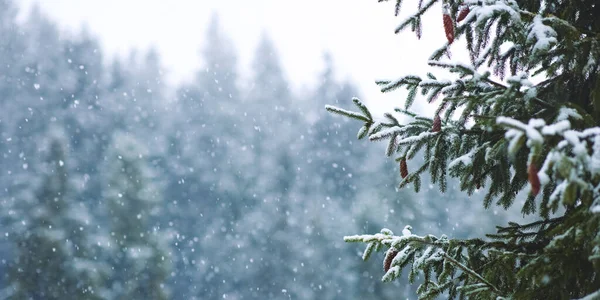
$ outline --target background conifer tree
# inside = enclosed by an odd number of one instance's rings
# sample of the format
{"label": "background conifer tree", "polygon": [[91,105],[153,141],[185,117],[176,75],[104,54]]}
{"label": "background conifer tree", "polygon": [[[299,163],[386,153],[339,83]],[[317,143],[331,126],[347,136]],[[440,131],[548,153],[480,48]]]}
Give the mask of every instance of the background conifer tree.
{"label": "background conifer tree", "polygon": [[135,299],[141,298],[168,299],[169,291],[165,285],[171,261],[169,254],[167,234],[156,220],[157,206],[162,199],[160,191],[152,169],[146,164],[145,159],[147,152],[143,146],[132,137],[118,131],[114,136],[107,159],[107,173],[106,197],[108,204],[112,228],[111,235],[117,250],[112,256],[115,261],[114,273],[111,277],[113,297],[119,297]]}
{"label": "background conifer tree", "polygon": [[69,179],[65,146],[65,139],[61,131],[50,131],[50,138],[46,146],[48,154],[45,163],[36,170],[43,174],[37,192],[18,205],[23,211],[31,211],[30,217],[22,220],[15,226],[19,229],[13,233],[20,253],[9,272],[9,281],[12,287],[11,297],[18,299],[40,298],[49,299],[62,299],[72,297],[83,299],[100,299],[102,281],[106,273],[100,265],[87,257],[89,244],[82,231],[86,230],[84,223],[71,217],[87,215],[84,208],[77,205],[73,201],[72,185]]}
{"label": "background conifer tree", "polygon": [[[483,238],[461,239],[414,234],[408,224],[399,236],[384,228],[379,234],[347,236],[345,241],[367,243],[363,258],[367,259],[377,251],[384,251],[384,281],[396,280],[406,268],[410,282],[419,280],[418,297],[429,299],[442,295],[449,298],[468,297],[475,299],[506,298],[523,299],[564,298],[600,298],[600,170],[597,166],[600,161],[600,83],[598,69],[600,23],[597,18],[600,8],[594,1],[528,1],[496,0],[477,1],[431,0],[420,1],[396,29],[396,34],[410,28],[420,39],[422,26],[437,26],[424,22],[426,14],[438,15],[444,34],[439,39],[441,47],[433,52],[428,63],[432,71],[425,76],[409,75],[392,80],[376,81],[384,93],[405,87],[407,91],[404,106],[386,114],[382,120],[375,119],[367,107],[356,98],[357,113],[327,105],[328,111],[363,121],[358,137],[387,141],[387,154],[396,158],[403,178],[398,187],[413,185],[417,193],[421,187],[421,176],[428,172],[432,180],[443,192],[448,190],[449,178],[457,178],[460,189],[470,195],[480,190],[485,194],[482,205],[487,208],[496,205],[507,208],[520,203],[522,215],[538,218],[533,222],[512,222]],[[414,101],[427,101],[438,105],[432,115],[423,116],[411,111]],[[470,62],[462,63],[452,59],[450,51],[468,51]],[[406,162],[424,156],[423,162],[408,168]],[[402,1],[396,1],[396,16],[400,13]]]}

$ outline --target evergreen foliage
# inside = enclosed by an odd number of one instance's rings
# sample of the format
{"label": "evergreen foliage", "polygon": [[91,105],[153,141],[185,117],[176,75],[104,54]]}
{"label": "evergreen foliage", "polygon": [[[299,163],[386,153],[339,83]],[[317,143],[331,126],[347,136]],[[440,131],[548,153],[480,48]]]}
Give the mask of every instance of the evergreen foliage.
{"label": "evergreen foliage", "polygon": [[[376,120],[367,107],[355,98],[356,112],[327,105],[328,111],[364,122],[357,137],[388,141],[386,155],[397,157],[403,178],[398,187],[412,184],[417,192],[421,187],[421,178],[426,172],[442,192],[447,191],[450,177],[458,179],[461,190],[471,195],[476,191],[486,191],[482,206],[489,208],[494,204],[506,208],[519,204],[523,215],[535,216],[540,220],[523,224],[511,222],[485,238],[465,239],[414,235],[408,225],[399,236],[385,228],[379,234],[347,236],[345,241],[368,243],[362,259],[368,259],[374,251],[386,251],[383,281],[390,281],[399,277],[404,268],[409,269],[408,278],[412,282],[419,278],[422,282],[417,291],[420,298],[429,299],[437,297],[485,299],[496,298],[528,299],[598,297],[600,282],[600,127],[598,60],[600,25],[596,17],[600,8],[594,1],[535,1],[491,0],[477,1],[431,0],[421,2],[396,29],[396,34],[410,28],[420,39],[422,26],[434,26],[422,22],[424,14],[438,14],[447,39],[440,38],[441,47],[433,52],[428,63],[432,70],[426,77],[410,75],[393,80],[376,81],[384,93],[404,88],[408,91],[403,107],[386,114],[383,120]],[[411,111],[414,102],[420,100],[438,104],[433,116],[423,116]],[[470,63],[454,62],[450,55],[451,48],[468,51]],[[410,171],[405,162],[424,156],[424,163]],[[397,0],[396,15],[405,10]],[[451,72],[444,79],[443,70]],[[405,124],[399,114],[409,120]]]}

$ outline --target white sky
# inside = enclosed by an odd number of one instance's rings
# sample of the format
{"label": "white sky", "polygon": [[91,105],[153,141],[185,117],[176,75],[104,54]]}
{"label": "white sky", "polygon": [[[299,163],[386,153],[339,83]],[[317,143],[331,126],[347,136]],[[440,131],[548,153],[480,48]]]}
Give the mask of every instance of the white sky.
{"label": "white sky", "polygon": [[[62,30],[78,32],[85,23],[91,32],[98,36],[108,55],[126,55],[132,48],[144,50],[153,45],[162,53],[162,61],[168,75],[167,82],[174,83],[188,80],[202,64],[199,54],[208,21],[213,11],[218,13],[224,30],[232,39],[237,47],[243,75],[247,77],[250,62],[260,35],[264,32],[270,35],[276,44],[288,77],[296,88],[314,84],[322,65],[322,53],[326,50],[332,52],[340,78],[349,78],[360,87],[366,100],[373,106],[400,106],[402,97],[398,92],[382,96],[373,82],[377,78],[392,79],[407,73],[423,73],[430,53],[444,42],[441,15],[431,15],[424,23],[424,40],[417,41],[412,33],[394,34],[394,28],[403,20],[393,16],[393,3],[378,3],[374,0],[305,0],[299,1],[281,0],[55,0],[18,0],[26,10],[35,2],[54,20],[58,22]],[[413,3],[405,3],[403,7],[413,10]],[[346,107],[351,108],[351,102],[349,98]]]}

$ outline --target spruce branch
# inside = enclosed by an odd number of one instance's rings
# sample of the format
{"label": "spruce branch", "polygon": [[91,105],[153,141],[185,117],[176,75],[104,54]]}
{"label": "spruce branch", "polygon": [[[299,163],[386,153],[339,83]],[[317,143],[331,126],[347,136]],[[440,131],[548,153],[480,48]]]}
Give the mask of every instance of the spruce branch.
{"label": "spruce branch", "polygon": [[[382,229],[381,233],[370,235],[357,235],[344,237],[345,242],[363,242],[368,244],[363,257],[368,255],[377,248],[376,244],[384,245],[388,247],[384,261],[384,269],[387,273],[383,276],[382,281],[389,281],[398,277],[403,269],[412,261],[410,276],[415,276],[417,270],[421,270],[427,274],[431,271],[437,273],[438,280],[446,283],[439,285],[428,279],[430,275],[426,275],[425,283],[419,287],[419,294],[426,299],[427,295],[438,294],[443,291],[442,286],[448,287],[447,282],[464,282],[464,286],[457,291],[466,295],[483,291],[473,289],[472,284],[468,284],[468,278],[458,274],[449,279],[450,274],[455,274],[449,266],[453,266],[461,270],[470,277],[482,283],[490,290],[497,295],[502,294],[498,288],[473,269],[465,264],[469,261],[462,255],[463,249],[493,249],[490,243],[479,239],[466,240],[450,239],[444,236],[440,238],[431,235],[423,236],[418,236],[411,233],[406,225],[402,236],[395,236],[389,229]],[[498,259],[493,259],[475,269],[481,270],[490,264],[495,263]],[[442,272],[442,265],[446,265],[445,272]],[[460,263],[459,259],[465,261]],[[447,262],[451,263],[448,267]]]}
{"label": "spruce branch", "polygon": [[466,273],[480,281],[488,287],[497,295],[501,295],[502,293],[492,284],[480,275],[478,274],[474,271],[456,260],[445,253],[441,255],[447,260],[453,264]]}
{"label": "spruce branch", "polygon": [[428,10],[437,2],[440,0],[430,0],[430,1],[421,6],[418,10],[399,25],[398,25],[394,31],[394,33],[398,34],[399,33],[409,25],[417,20]]}
{"label": "spruce branch", "polygon": [[[429,67],[449,70],[452,79],[443,79],[429,72],[426,77],[410,75],[393,80],[376,80],[383,93],[402,88],[407,91],[403,109],[395,110],[408,116],[408,121],[401,123],[391,115],[385,115],[385,121],[371,124],[366,135],[373,141],[388,140],[388,156],[396,153],[402,176],[400,187],[412,182],[418,193],[421,175],[428,170],[434,184],[445,190],[447,175],[460,180],[460,189],[470,194],[490,182],[482,204],[487,208],[494,201],[505,208],[511,207],[523,189],[530,188],[521,209],[523,215],[538,212],[542,220],[524,224],[512,223],[487,236],[490,241],[408,236],[348,236],[346,241],[361,241],[390,247],[384,280],[396,279],[404,267],[411,266],[408,278],[411,283],[419,270],[423,272],[425,282],[417,289],[420,297],[434,297],[446,292],[449,298],[470,296],[506,298],[527,298],[546,297],[555,293],[564,297],[580,297],[593,292],[600,252],[600,240],[598,236],[600,205],[600,129],[596,127],[600,113],[600,85],[596,72],[600,67],[596,59],[600,53],[599,26],[589,22],[591,12],[571,2],[542,5],[536,1],[490,0],[482,1],[419,1],[416,10],[396,28],[396,33],[410,26],[420,37],[421,17],[437,2],[443,2],[446,39],[441,35],[442,46],[432,54]],[[449,53],[453,41],[465,36],[471,61],[467,64],[443,61],[442,56]],[[441,99],[432,119],[407,110],[421,98],[429,103]],[[558,265],[566,277],[576,278],[568,295],[564,279],[556,279],[551,271]],[[423,154],[425,163],[415,170],[409,170],[407,162],[418,154]],[[565,256],[572,261],[595,279],[584,278],[571,266],[565,264]],[[443,250],[442,261],[426,260],[432,248]],[[531,79],[540,75],[547,78],[541,82]]]}
{"label": "spruce branch", "polygon": [[366,122],[373,122],[368,117],[357,113],[340,108],[333,106],[330,105],[326,105],[325,108],[327,111],[344,116],[359,120]]}

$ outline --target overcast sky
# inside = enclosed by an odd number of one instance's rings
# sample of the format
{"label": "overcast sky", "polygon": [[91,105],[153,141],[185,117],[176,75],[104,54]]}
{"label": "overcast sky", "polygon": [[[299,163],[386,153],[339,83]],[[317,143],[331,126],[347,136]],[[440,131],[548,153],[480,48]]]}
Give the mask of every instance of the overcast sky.
{"label": "overcast sky", "polygon": [[[126,55],[132,48],[145,49],[154,45],[162,55],[169,82],[173,83],[188,80],[202,64],[198,54],[210,15],[214,12],[218,12],[224,30],[233,39],[238,51],[243,75],[247,75],[252,55],[261,34],[266,32],[275,42],[288,76],[296,89],[315,83],[317,74],[322,66],[322,53],[327,50],[332,53],[341,78],[349,78],[359,85],[370,103],[391,103],[400,99],[399,95],[381,96],[373,81],[380,78],[392,79],[407,73],[422,73],[428,57],[432,50],[443,43],[441,16],[433,16],[425,22],[425,40],[417,41],[411,33],[395,35],[393,30],[403,19],[393,17],[393,3],[378,3],[374,0],[305,0],[299,1],[281,0],[51,0],[19,0],[26,10],[35,2],[66,31],[78,32],[84,23],[91,32],[100,37],[103,46],[109,55]],[[403,7],[412,8],[412,3],[405,3]]]}

